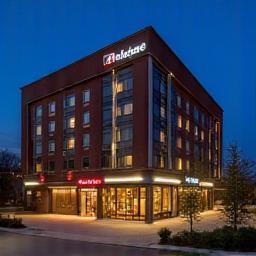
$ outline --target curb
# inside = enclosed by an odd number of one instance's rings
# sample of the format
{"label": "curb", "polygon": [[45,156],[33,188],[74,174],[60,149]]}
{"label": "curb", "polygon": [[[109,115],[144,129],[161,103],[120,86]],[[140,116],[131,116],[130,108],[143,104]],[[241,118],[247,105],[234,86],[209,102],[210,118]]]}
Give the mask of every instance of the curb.
{"label": "curb", "polygon": [[77,234],[46,231],[41,229],[35,228],[13,229],[0,227],[0,231],[23,235],[43,237],[58,239],[84,242],[100,244],[114,246],[123,246],[139,248],[150,249],[170,251],[174,252],[181,251],[179,252],[196,253],[209,255],[222,256],[231,256],[235,255],[244,256],[255,256],[256,252],[239,252],[231,251],[215,250],[199,248],[187,247],[167,245],[153,244],[144,245],[142,244],[120,243],[116,243],[105,241],[100,241],[91,237],[91,239],[87,237],[87,238]]}

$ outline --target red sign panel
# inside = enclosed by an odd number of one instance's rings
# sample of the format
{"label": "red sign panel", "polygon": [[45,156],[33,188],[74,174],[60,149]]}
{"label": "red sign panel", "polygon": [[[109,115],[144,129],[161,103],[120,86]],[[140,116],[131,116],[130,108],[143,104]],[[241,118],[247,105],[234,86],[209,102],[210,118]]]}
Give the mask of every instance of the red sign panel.
{"label": "red sign panel", "polygon": [[103,184],[103,179],[99,178],[82,178],[78,180],[78,184],[84,186],[95,186]]}

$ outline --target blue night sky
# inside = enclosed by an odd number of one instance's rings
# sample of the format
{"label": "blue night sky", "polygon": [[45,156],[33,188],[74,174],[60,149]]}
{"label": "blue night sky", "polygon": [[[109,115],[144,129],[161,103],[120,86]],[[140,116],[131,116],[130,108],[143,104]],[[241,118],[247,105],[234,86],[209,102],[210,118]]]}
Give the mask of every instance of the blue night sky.
{"label": "blue night sky", "polygon": [[256,160],[256,69],[256,17],[255,13],[256,1],[221,0],[216,1],[212,0],[142,1],[115,1],[37,0],[0,0],[0,77],[1,97],[0,114],[1,118],[0,133],[0,148],[8,148],[13,151],[19,152],[20,142],[20,87],[31,82],[87,55],[148,25],[152,25],[221,106],[224,110],[224,146],[233,141],[237,142],[247,156]]}

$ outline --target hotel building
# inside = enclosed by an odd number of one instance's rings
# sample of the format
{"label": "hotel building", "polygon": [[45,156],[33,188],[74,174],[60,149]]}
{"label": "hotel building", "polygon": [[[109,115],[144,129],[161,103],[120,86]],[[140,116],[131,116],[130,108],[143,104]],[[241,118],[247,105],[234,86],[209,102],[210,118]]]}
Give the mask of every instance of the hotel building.
{"label": "hotel building", "polygon": [[152,27],[148,27],[22,88],[22,166],[25,188],[26,208],[39,212],[77,215],[130,220],[142,220],[149,224],[158,219],[177,216],[179,212],[179,194],[188,186],[195,186],[202,195],[202,210],[212,209],[213,205],[215,185],[221,176],[222,146],[222,124],[223,110],[207,92],[198,81],[156,32]]}

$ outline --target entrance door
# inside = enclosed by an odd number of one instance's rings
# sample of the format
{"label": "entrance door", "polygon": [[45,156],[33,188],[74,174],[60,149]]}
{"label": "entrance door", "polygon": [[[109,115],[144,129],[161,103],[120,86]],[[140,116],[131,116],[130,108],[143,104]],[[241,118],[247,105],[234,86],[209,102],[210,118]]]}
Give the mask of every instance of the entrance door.
{"label": "entrance door", "polygon": [[80,202],[81,208],[81,216],[86,216],[95,217],[97,212],[97,190],[95,189],[82,189],[81,192],[81,198]]}

